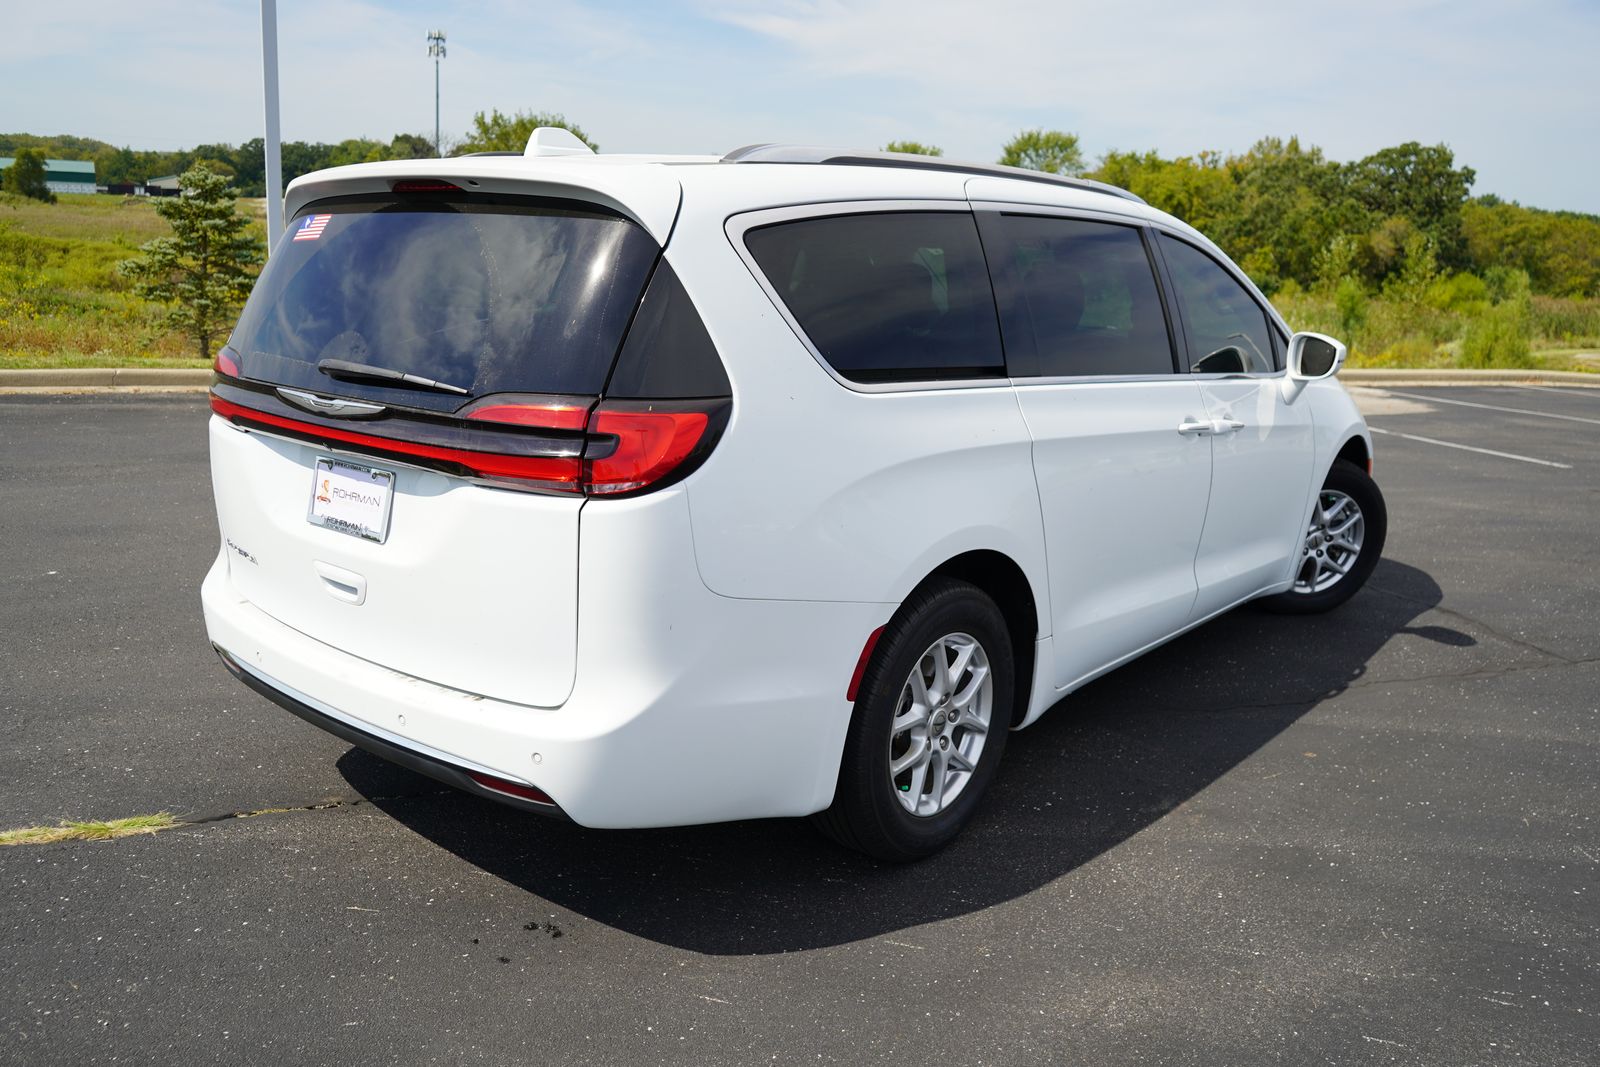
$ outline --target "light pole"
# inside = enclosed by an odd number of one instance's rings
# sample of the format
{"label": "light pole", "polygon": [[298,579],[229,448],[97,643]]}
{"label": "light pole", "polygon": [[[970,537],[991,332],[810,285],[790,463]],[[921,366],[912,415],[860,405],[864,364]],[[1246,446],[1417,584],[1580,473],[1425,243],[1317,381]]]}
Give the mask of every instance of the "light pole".
{"label": "light pole", "polygon": [[434,30],[429,33],[427,39],[429,43],[428,55],[435,59],[435,150],[437,155],[442,158],[442,150],[439,115],[439,80],[440,60],[446,56],[445,33],[441,30]]}
{"label": "light pole", "polygon": [[265,187],[267,218],[267,246],[269,255],[283,224],[282,214],[283,206],[279,117],[276,0],[261,0],[264,99],[265,103],[265,134],[264,143]]}

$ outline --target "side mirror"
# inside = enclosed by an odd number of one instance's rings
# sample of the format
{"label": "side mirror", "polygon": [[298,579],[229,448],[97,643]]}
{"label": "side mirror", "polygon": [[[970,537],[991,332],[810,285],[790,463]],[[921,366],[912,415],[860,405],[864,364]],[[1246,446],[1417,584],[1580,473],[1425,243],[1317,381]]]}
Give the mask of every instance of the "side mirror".
{"label": "side mirror", "polygon": [[1343,364],[1348,354],[1347,346],[1332,337],[1312,332],[1300,332],[1291,337],[1288,350],[1288,374],[1285,380],[1286,399],[1292,402],[1308,383],[1332,377]]}

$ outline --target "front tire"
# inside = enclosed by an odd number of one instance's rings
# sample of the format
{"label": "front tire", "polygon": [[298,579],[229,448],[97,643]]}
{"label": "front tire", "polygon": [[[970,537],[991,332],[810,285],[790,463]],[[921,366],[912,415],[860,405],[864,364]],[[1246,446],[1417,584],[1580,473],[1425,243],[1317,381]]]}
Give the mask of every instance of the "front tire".
{"label": "front tire", "polygon": [[1379,560],[1385,543],[1387,522],[1386,504],[1379,488],[1365,470],[1345,460],[1335,460],[1316,502],[1300,552],[1293,586],[1286,592],[1263,598],[1262,605],[1272,611],[1291,614],[1309,614],[1329,611],[1344,603],[1364,585]]}
{"label": "front tire", "polygon": [[861,681],[832,806],[813,818],[820,830],[843,845],[890,862],[905,862],[930,856],[952,841],[971,817],[998,766],[1011,722],[1015,680],[1014,652],[1004,617],[993,600],[977,587],[962,581],[939,579],[920,587],[886,626]]}

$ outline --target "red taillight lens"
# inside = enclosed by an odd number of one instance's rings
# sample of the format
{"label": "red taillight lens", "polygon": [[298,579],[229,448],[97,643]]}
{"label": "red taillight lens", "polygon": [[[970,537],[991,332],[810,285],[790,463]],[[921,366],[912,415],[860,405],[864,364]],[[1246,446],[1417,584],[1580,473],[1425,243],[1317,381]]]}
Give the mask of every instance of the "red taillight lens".
{"label": "red taillight lens", "polygon": [[214,371],[225,376],[237,378],[241,374],[237,361],[224,351],[219,351],[214,360]]}
{"label": "red taillight lens", "polygon": [[582,462],[578,456],[533,456],[504,454],[424,444],[315,424],[276,415],[235,404],[213,394],[210,401],[213,411],[230,420],[288,430],[296,434],[353,445],[361,448],[455,465],[485,478],[529,483],[539,488],[576,493],[582,491],[580,484]]}
{"label": "red taillight lens", "polygon": [[540,429],[553,429],[571,431],[584,431],[594,399],[582,397],[541,397],[526,399],[495,399],[488,403],[468,409],[462,414],[469,420]]}
{"label": "red taillight lens", "polygon": [[534,787],[477,772],[469,771],[468,776],[478,784],[493,791],[542,804],[554,806],[554,801],[549,795]]}
{"label": "red taillight lens", "polygon": [[[500,394],[468,406],[456,416],[485,430],[466,435],[472,447],[430,443],[282,415],[233,402],[213,392],[211,410],[234,423],[288,431],[295,436],[428,463],[495,482],[569,494],[616,495],[647,489],[688,473],[713,444],[729,413],[728,399],[653,401],[619,400],[599,403],[592,397]],[[405,434],[406,418],[403,411],[397,419],[381,423],[388,431]],[[223,392],[233,396],[238,390],[218,383]]]}
{"label": "red taillight lens", "polygon": [[616,443],[610,454],[595,456],[596,446],[591,444],[584,478],[588,492],[598,495],[623,493],[642,488],[662,479],[689,457],[701,440],[709,423],[708,412],[701,410],[650,410],[648,405],[623,406],[601,405],[589,419],[589,433],[614,438]]}

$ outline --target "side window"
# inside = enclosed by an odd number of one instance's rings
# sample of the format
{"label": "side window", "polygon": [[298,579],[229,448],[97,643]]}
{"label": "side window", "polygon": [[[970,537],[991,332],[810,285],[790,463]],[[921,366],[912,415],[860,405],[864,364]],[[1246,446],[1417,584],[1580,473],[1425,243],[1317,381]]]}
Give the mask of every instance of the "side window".
{"label": "side window", "polygon": [[973,218],[969,213],[906,212],[836,216],[781,223],[749,231],[744,242],[766,277],[826,361],[845,379],[867,382],[1004,377],[1005,367],[991,288]]}
{"label": "side window", "polygon": [[1176,364],[1155,274],[1139,230],[1129,226],[1056,217],[1002,215],[990,225],[986,218],[985,237],[1000,284],[999,300],[1008,351],[1014,352],[1013,373],[1021,376],[1150,375],[1174,373]]}
{"label": "side window", "polygon": [[1191,365],[1194,373],[1270,373],[1276,368],[1275,350],[1266,314],[1248,291],[1206,253],[1162,232],[1161,245],[1183,315]]}

